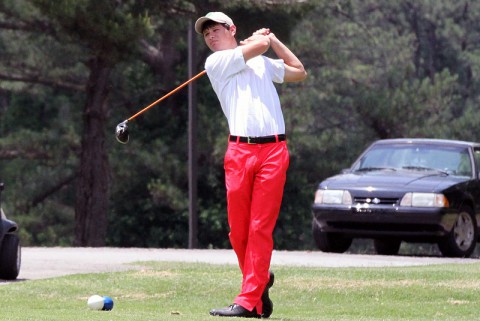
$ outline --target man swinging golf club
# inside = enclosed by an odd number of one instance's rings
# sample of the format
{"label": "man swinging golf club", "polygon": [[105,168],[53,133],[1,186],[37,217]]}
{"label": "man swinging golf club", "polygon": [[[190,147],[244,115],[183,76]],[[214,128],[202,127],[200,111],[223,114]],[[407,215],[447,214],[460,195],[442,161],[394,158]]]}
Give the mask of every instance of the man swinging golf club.
{"label": "man swinging golf club", "polygon": [[[206,60],[205,69],[228,122],[230,134],[224,160],[230,242],[236,254],[243,277],[241,291],[229,307],[211,310],[210,314],[216,316],[258,318],[267,318],[273,313],[273,304],[269,297],[269,289],[273,284],[273,273],[269,272],[271,258],[273,247],[273,232],[278,216],[281,204],[289,159],[285,133],[285,126],[279,98],[273,83],[292,82],[300,81],[306,78],[306,72],[301,62],[268,28],[262,28],[256,31],[248,38],[237,44],[236,37],[236,27],[231,18],[220,12],[211,12],[196,21],[195,30],[204,37],[205,43],[214,52]],[[262,55],[271,47],[279,59],[271,59]]]}

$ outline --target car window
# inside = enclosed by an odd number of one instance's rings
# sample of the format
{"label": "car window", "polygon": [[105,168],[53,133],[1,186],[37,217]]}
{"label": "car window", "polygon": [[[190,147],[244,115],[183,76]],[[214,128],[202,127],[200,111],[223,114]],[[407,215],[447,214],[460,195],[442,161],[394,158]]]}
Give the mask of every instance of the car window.
{"label": "car window", "polygon": [[[394,144],[390,145],[385,145],[373,146],[354,166],[353,170],[376,169],[398,169],[421,170],[436,170],[445,172],[451,175],[466,176],[472,176],[472,165],[467,148],[451,146],[443,146],[423,144],[424,145],[400,144]],[[478,155],[480,158],[480,150]]]}
{"label": "car window", "polygon": [[[480,148],[476,148],[474,151],[474,156],[476,164],[477,170],[478,171],[480,171],[479,166],[480,168]],[[480,176],[480,173],[478,173],[479,174]]]}
{"label": "car window", "polygon": [[458,164],[457,170],[457,174],[460,176],[472,176],[472,164],[469,157],[468,153],[461,153],[460,156],[460,160]]}

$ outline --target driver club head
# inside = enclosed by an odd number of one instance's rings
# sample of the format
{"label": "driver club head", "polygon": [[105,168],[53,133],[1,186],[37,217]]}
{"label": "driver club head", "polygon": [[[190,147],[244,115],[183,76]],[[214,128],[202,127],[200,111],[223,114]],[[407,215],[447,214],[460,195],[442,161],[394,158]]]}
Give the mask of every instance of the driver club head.
{"label": "driver club head", "polygon": [[129,134],[128,130],[127,121],[123,121],[116,126],[116,130],[115,133],[117,141],[123,144],[124,144],[128,143],[129,139]]}

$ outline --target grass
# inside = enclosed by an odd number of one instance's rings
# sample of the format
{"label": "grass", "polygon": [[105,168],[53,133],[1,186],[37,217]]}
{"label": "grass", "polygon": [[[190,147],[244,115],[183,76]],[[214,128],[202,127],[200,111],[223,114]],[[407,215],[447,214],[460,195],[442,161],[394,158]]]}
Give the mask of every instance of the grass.
{"label": "grass", "polygon": [[[209,308],[228,306],[239,290],[241,279],[237,266],[223,266],[203,264],[149,262],[144,264],[144,269],[124,272],[75,275],[50,279],[21,281],[0,285],[1,308],[0,320],[36,320],[113,320],[117,321],[156,320],[184,320],[193,321],[226,319],[208,316]],[[271,297],[274,303],[274,312],[270,320],[348,320],[475,320],[479,312],[480,263],[411,267],[367,268],[319,268],[273,267],[277,280],[271,291]],[[113,298],[115,304],[112,311],[93,311],[88,309],[86,303],[89,296],[94,294],[107,295]]]}

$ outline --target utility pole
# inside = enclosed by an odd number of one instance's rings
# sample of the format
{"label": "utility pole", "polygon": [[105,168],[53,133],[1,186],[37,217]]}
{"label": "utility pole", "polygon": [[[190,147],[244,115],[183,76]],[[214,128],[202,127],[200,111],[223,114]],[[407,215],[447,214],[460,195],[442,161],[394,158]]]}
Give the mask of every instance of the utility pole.
{"label": "utility pole", "polygon": [[[195,82],[191,82],[188,86],[188,106],[189,110],[188,141],[188,168],[189,190],[189,233],[188,248],[193,249],[198,247],[198,217],[197,194],[197,127],[197,105],[196,86]],[[191,19],[189,23],[188,38],[188,78],[191,79],[196,73],[195,69],[196,63],[196,34],[194,30],[194,21]]]}

